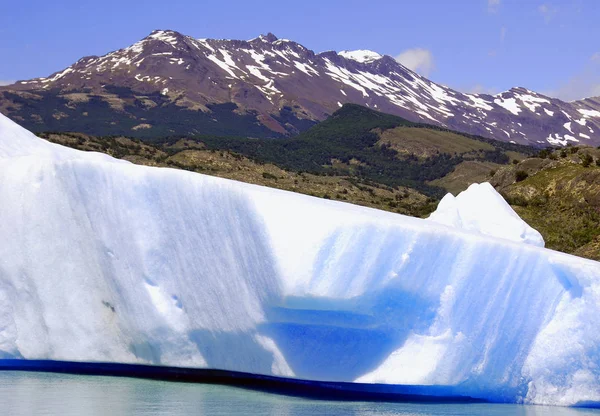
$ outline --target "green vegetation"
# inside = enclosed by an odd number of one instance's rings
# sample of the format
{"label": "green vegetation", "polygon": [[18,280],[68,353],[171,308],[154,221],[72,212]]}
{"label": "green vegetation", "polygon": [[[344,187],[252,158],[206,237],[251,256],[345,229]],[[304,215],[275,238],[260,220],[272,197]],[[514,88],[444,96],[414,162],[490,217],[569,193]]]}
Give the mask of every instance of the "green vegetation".
{"label": "green vegetation", "polygon": [[[240,111],[235,103],[210,104],[203,108],[187,108],[184,101],[180,102],[157,92],[142,94],[123,87],[106,86],[103,94],[80,93],[64,94],[57,90],[38,91],[34,93],[0,92],[0,97],[6,98],[12,118],[24,127],[33,132],[55,131],[66,132],[79,132],[97,136],[124,135],[146,139],[155,139],[168,136],[179,135],[201,134],[221,136],[234,136],[243,134],[250,137],[273,138],[281,138],[285,135],[272,131],[259,122],[259,114],[255,111]],[[289,107],[285,107],[276,118],[287,125],[290,133],[306,130],[316,123],[296,118]]]}
{"label": "green vegetation", "polygon": [[442,153],[446,153],[456,155],[471,155],[474,157],[480,156],[484,151],[494,151],[495,147],[488,143],[469,138],[461,134],[428,128],[410,127],[396,127],[382,132],[378,145],[388,145],[400,154],[413,154],[419,157],[425,158]]}
{"label": "green vegetation", "polygon": [[202,144],[189,140],[180,140],[169,145],[148,144],[135,139],[120,137],[95,137],[77,133],[44,133],[39,136],[52,142],[86,151],[98,151],[142,165],[177,168],[265,186],[297,192],[313,196],[337,200],[419,217],[428,215],[437,205],[437,201],[413,189],[405,187],[391,187],[363,180],[350,175],[314,175],[309,173],[287,171],[272,164],[262,164],[238,154],[223,150],[209,150]]}
{"label": "green vegetation", "polygon": [[[72,133],[45,133],[41,135],[49,140],[82,150],[102,152],[140,164],[156,166],[166,166],[214,175],[392,211],[417,216],[425,216],[434,209],[439,199],[448,191],[457,193],[467,188],[471,183],[489,180],[490,172],[509,162],[510,158],[523,158],[536,152],[532,148],[461,134],[433,126],[411,122],[402,118],[378,112],[356,105],[345,105],[328,119],[292,139],[256,139],[228,136],[209,135],[197,136],[176,136],[148,141],[112,136],[98,137]],[[119,96],[126,96],[125,92],[119,91]]]}
{"label": "green vegetation", "polygon": [[[546,243],[546,247],[584,257],[600,260],[600,163],[600,150],[587,147],[572,146],[565,150],[549,150],[543,154],[546,158],[533,158],[527,159],[514,166],[503,166],[494,176],[491,182],[524,220],[542,234]],[[526,173],[526,177],[518,181],[519,172]]]}
{"label": "green vegetation", "polygon": [[529,176],[528,173],[522,170],[519,170],[515,172],[515,178],[516,182],[520,182],[524,180]]}
{"label": "green vegetation", "polygon": [[[524,155],[534,154],[533,148],[506,143],[497,142],[479,137],[461,134],[433,126],[411,122],[399,117],[378,112],[356,105],[346,104],[329,118],[294,138],[285,140],[251,139],[235,137],[197,136],[187,138],[201,143],[211,150],[232,152],[249,158],[259,163],[270,163],[288,171],[310,173],[314,175],[352,176],[364,181],[391,187],[403,186],[412,188],[433,198],[440,198],[447,190],[431,182],[449,175],[464,160],[475,160],[499,164],[508,163],[507,150]],[[400,142],[397,137],[392,141],[389,131],[398,128],[410,136],[410,145],[399,151]],[[425,143],[431,153],[425,156],[406,149],[418,148],[418,142]],[[155,142],[164,146],[179,141],[179,136]],[[456,145],[450,143],[456,141]]]}
{"label": "green vegetation", "polygon": [[494,175],[497,169],[504,165],[491,162],[466,160],[457,165],[454,170],[442,178],[430,182],[430,184],[441,187],[455,195],[464,190],[472,183],[479,183],[489,181]]}
{"label": "green vegetation", "polygon": [[593,158],[590,154],[586,153],[582,155],[581,159],[581,163],[583,167],[588,167],[592,164],[593,160]]}
{"label": "green vegetation", "polygon": [[96,137],[72,133],[48,133],[41,135],[51,141],[83,150],[102,152],[140,164],[178,168],[386,210],[423,218],[436,208],[439,197],[447,191],[458,193],[474,182],[490,181],[524,220],[542,233],[548,248],[600,260],[600,149],[572,146],[562,149],[548,149],[538,152],[531,148],[487,140],[414,123],[357,106],[344,106],[329,119],[295,138],[274,140],[211,136],[170,137],[150,143],[124,137]]}

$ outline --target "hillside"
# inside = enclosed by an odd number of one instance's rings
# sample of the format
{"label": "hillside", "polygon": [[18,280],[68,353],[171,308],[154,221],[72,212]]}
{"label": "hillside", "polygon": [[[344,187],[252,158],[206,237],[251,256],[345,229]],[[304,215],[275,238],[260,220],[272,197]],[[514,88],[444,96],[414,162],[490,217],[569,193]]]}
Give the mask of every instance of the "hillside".
{"label": "hillside", "polygon": [[[229,138],[197,137],[196,140],[201,141],[210,149],[227,150],[244,155],[262,163],[272,163],[289,170],[331,175],[352,175],[364,180],[391,186],[408,186],[435,198],[442,197],[447,190],[431,182],[450,175],[462,162],[473,161],[500,164],[510,163],[512,156],[523,157],[534,153],[533,148],[458,133],[427,124],[415,123],[399,117],[379,112],[358,105],[346,104],[329,118],[296,137],[288,140],[268,140]],[[407,130],[411,140],[398,140],[392,138]],[[415,148],[429,148],[429,153],[425,155]],[[466,188],[471,183],[466,180],[461,190]]]}
{"label": "hillside", "polygon": [[526,159],[516,164],[500,168],[491,180],[493,184],[526,222],[543,234],[547,248],[553,249],[593,259],[600,260],[600,149],[588,147],[570,147],[565,149],[542,152],[539,157]]}
{"label": "hillside", "polygon": [[546,247],[592,259],[600,259],[600,166],[600,149],[589,147],[568,147],[564,149],[537,151],[531,148],[466,135],[409,121],[354,105],[346,105],[327,120],[294,139],[280,140],[267,140],[209,136],[163,139],[149,143],[126,137],[98,137],[77,133],[46,133],[39,135],[47,140],[82,150],[103,152],[138,164],[177,168],[351,203],[419,217],[427,216],[446,192],[456,194],[476,182],[490,181],[524,220],[543,234]]}
{"label": "hillside", "polygon": [[[54,142],[83,150],[100,151],[141,164],[175,167],[258,184],[419,216],[428,215],[448,189],[463,191],[473,181],[470,173],[480,170],[479,165],[486,166],[485,177],[489,179],[491,168],[508,163],[515,157],[523,158],[534,153],[532,148],[457,133],[433,126],[411,122],[399,117],[374,111],[357,105],[345,105],[326,120],[293,139],[277,140],[211,136],[174,137],[147,142],[124,137],[98,137],[77,133],[46,133],[39,135]],[[461,179],[455,179],[456,171],[469,173]],[[445,181],[452,181],[452,186],[445,187]],[[426,154],[419,150],[427,148]]]}
{"label": "hillside", "polygon": [[175,135],[218,135],[270,138],[291,137],[325,119],[345,103],[352,103],[399,116],[414,122],[423,122],[458,131],[503,141],[538,146],[576,144],[600,145],[600,113],[596,98],[568,103],[519,86],[495,95],[462,93],[418,75],[391,58],[371,51],[315,52],[298,43],[269,34],[249,40],[196,39],[171,30],[156,30],[135,44],[101,56],[87,56],[50,76],[20,81],[0,88],[0,112],[32,131],[75,131],[95,135],[124,135],[147,139]]}
{"label": "hillside", "polygon": [[380,184],[363,181],[352,175],[318,175],[304,172],[285,170],[274,164],[258,162],[242,155],[225,150],[208,149],[204,144],[191,140],[182,139],[168,144],[147,144],[135,139],[123,137],[97,137],[76,133],[42,133],[41,137],[53,142],[80,150],[101,152],[142,165],[177,168],[240,181],[330,199],[348,202],[359,205],[387,210],[408,215],[417,216],[427,215],[436,208],[435,200],[411,188],[399,186],[394,188]]}

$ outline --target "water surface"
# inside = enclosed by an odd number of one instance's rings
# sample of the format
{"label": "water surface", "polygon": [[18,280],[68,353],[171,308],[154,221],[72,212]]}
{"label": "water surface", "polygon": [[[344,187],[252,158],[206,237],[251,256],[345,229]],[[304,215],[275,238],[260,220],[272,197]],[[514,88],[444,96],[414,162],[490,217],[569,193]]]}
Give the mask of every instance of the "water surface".
{"label": "water surface", "polygon": [[595,410],[534,406],[487,404],[433,404],[319,401],[273,394],[227,386],[190,383],[180,383],[116,377],[68,375],[47,373],[0,371],[0,414],[9,416],[40,415],[114,415],[248,415],[293,416],[323,415],[342,416],[409,415],[413,416],[432,415],[468,415],[585,416],[589,415],[600,416],[600,411]]}

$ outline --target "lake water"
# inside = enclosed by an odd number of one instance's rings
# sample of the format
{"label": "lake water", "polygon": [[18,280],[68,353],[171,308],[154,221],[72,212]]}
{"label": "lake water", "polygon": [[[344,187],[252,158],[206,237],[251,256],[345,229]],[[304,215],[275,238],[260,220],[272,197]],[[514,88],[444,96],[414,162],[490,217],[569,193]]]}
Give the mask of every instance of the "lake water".
{"label": "lake water", "polygon": [[488,415],[567,416],[600,415],[600,411],[594,410],[533,406],[478,404],[418,404],[363,402],[340,402],[312,400],[265,393],[233,387],[205,384],[178,383],[128,378],[68,375],[44,373],[0,371],[0,415],[12,416],[33,415],[112,415],[262,415],[285,416],[316,415],[346,416],[405,415],[417,416],[424,415]]}

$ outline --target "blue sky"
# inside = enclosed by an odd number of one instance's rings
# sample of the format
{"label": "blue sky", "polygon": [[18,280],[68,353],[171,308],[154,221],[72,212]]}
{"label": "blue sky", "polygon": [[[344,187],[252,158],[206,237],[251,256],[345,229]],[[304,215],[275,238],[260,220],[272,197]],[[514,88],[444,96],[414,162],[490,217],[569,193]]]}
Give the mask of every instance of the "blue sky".
{"label": "blue sky", "polygon": [[156,29],[173,29],[194,37],[248,39],[270,31],[279,37],[294,40],[315,51],[354,49],[369,49],[396,57],[433,80],[463,91],[480,92],[498,92],[514,86],[522,86],[566,99],[573,99],[600,94],[600,0],[360,0],[307,0],[296,2],[278,0],[236,1],[162,0],[132,1],[128,0],[78,1],[2,0],[2,23],[0,33],[0,83],[47,75],[64,68],[84,55],[99,55],[130,45]]}

